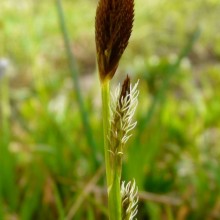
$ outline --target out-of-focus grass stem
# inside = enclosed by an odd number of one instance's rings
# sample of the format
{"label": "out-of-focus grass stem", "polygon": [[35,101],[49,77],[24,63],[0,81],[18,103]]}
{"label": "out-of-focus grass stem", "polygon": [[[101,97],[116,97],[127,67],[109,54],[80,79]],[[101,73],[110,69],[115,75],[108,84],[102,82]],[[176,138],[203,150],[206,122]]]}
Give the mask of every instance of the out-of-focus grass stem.
{"label": "out-of-focus grass stem", "polygon": [[1,97],[0,101],[1,105],[0,104],[1,108],[0,110],[1,112],[1,124],[2,132],[5,134],[2,137],[6,142],[9,138],[9,122],[8,124],[10,110],[9,105],[9,99],[8,82],[8,78],[7,76],[3,76],[0,82],[0,90]]}
{"label": "out-of-focus grass stem", "polygon": [[16,194],[17,194],[15,186],[15,180],[14,163],[13,158],[9,150],[10,136],[10,124],[9,119],[10,115],[9,86],[9,81],[7,75],[3,75],[3,76],[0,80],[0,133],[1,131],[0,138],[0,197],[2,193],[2,192],[6,192],[4,195],[11,207],[14,208],[16,207],[16,198],[17,200]]}
{"label": "out-of-focus grass stem", "polygon": [[77,100],[80,112],[83,125],[85,130],[85,134],[87,139],[88,145],[91,146],[92,150],[91,150],[93,157],[93,161],[95,161],[96,162],[96,166],[98,165],[97,163],[96,151],[97,153],[96,144],[93,137],[93,135],[90,123],[89,124],[88,114],[84,104],[82,95],[79,83],[79,76],[78,71],[76,65],[75,59],[71,50],[70,42],[68,32],[65,21],[61,0],[56,0],[56,3],[60,25],[63,36],[66,51],[68,58],[70,70],[74,85]]}

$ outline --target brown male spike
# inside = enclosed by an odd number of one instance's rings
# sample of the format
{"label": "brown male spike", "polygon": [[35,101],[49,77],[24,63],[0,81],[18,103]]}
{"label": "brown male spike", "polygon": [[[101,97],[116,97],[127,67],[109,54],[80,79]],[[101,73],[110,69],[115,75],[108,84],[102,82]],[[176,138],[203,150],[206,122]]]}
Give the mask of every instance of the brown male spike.
{"label": "brown male spike", "polygon": [[96,13],[95,26],[95,34],[97,55],[97,59],[99,71],[100,78],[101,82],[102,82],[113,77],[118,66],[119,61],[124,51],[128,44],[128,41],[130,37],[133,25],[134,15],[134,0],[99,0],[99,1]]}

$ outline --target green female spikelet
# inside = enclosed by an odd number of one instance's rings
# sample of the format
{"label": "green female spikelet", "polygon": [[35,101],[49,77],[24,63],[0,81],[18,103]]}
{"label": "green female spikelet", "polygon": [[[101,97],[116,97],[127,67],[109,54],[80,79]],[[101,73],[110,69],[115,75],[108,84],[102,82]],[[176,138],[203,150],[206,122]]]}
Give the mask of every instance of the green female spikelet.
{"label": "green female spikelet", "polygon": [[132,121],[138,102],[137,98],[139,93],[138,89],[137,91],[138,81],[134,86],[133,88],[131,84],[130,83],[130,78],[127,76],[121,88],[120,87],[120,83],[118,87],[117,87],[114,96],[112,93],[111,112],[111,123],[110,136],[111,146],[110,150],[112,154],[117,155],[119,156],[123,154],[123,149],[125,144],[129,138],[132,134],[130,134],[131,130],[136,126],[136,122]]}
{"label": "green female spikelet", "polygon": [[[120,92],[120,84],[116,90],[115,95],[112,95],[111,116],[112,120],[111,121],[110,136],[109,140],[110,144],[110,150],[109,150],[111,154],[110,159],[111,165],[116,174],[121,181],[122,158],[124,150],[124,146],[131,135],[132,128],[133,130],[137,122],[133,122],[133,118],[138,102],[137,98],[138,98],[139,91],[137,90],[138,82],[133,87],[130,83],[130,79],[127,75],[127,78],[125,79]],[[137,189],[135,185],[135,180],[132,185],[130,181],[125,187],[125,182],[122,182],[121,187],[121,220],[132,220],[137,213],[137,201],[138,203],[137,194]]]}

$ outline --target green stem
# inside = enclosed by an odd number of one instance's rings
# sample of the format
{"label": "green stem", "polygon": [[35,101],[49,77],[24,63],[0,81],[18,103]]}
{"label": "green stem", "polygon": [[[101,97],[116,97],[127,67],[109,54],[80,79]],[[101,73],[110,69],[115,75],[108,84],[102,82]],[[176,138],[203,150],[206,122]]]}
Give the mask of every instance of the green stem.
{"label": "green stem", "polygon": [[121,200],[120,187],[120,183],[121,177],[122,176],[118,175],[117,168],[118,167],[114,166],[113,171],[113,178],[111,187],[109,187],[110,189],[108,194],[109,210],[109,216],[110,220],[121,220],[122,213],[121,208]]}
{"label": "green stem", "polygon": [[111,220],[121,220],[121,204],[120,185],[120,178],[121,178],[118,172],[117,171],[116,156],[112,156],[110,152],[110,141],[108,139],[110,135],[110,99],[109,84],[109,80],[107,80],[102,83],[101,88],[102,86],[102,101],[103,121],[104,143],[105,159],[106,169],[106,174],[107,182],[108,196],[109,218]]}
{"label": "green stem", "polygon": [[111,174],[110,163],[109,144],[108,138],[109,134],[110,124],[110,111],[109,104],[110,106],[109,89],[109,81],[105,81],[101,86],[102,91],[102,106],[103,124],[104,142],[105,161],[106,167],[106,171],[107,185],[108,187],[111,181]]}

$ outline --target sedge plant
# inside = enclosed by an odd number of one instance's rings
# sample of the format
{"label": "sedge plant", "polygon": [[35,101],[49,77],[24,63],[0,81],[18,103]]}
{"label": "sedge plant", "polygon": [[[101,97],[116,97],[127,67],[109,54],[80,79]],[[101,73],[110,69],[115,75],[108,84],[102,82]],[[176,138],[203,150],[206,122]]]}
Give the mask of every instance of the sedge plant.
{"label": "sedge plant", "polygon": [[122,86],[118,86],[114,94],[110,94],[110,82],[116,72],[121,57],[128,44],[129,39],[132,31],[134,16],[134,0],[99,0],[96,13],[95,26],[95,35],[97,56],[97,60],[102,97],[103,126],[104,140],[104,145],[106,172],[108,198],[109,216],[109,220],[133,220],[137,212],[137,188],[134,181],[127,184],[121,181],[122,165],[122,159],[124,152],[125,144],[131,135],[131,131],[135,126],[137,122],[133,122],[133,117],[137,104],[138,91],[137,88],[138,82],[132,87],[128,75],[125,79]]}

